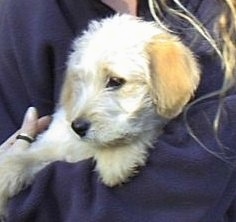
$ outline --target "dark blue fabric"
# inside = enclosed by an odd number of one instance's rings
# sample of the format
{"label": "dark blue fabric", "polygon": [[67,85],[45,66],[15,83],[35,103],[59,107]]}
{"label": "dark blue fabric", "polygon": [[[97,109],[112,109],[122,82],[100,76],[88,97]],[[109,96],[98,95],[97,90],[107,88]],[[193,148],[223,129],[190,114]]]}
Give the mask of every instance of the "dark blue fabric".
{"label": "dark blue fabric", "polygon": [[[165,128],[163,135],[159,138],[155,145],[155,149],[151,151],[147,165],[141,169],[140,173],[128,183],[123,186],[110,189],[100,183],[93,169],[93,162],[88,160],[73,164],[61,162],[54,163],[39,173],[33,185],[12,199],[9,205],[9,222],[128,222],[236,222],[236,174],[234,165],[235,161],[236,113],[236,96],[232,93],[225,100],[219,129],[217,135],[212,128],[212,123],[218,107],[218,98],[212,98],[198,104],[191,108],[187,114],[187,122],[193,133],[199,139],[198,143],[188,132],[183,115],[170,122]],[[32,105],[38,108],[41,115],[52,113],[57,102],[65,67],[66,58],[69,53],[72,39],[86,27],[89,20],[104,17],[113,13],[111,9],[95,0],[5,0],[0,7],[0,138],[1,142],[20,126],[24,112],[28,106]],[[196,96],[199,97],[220,88],[222,81],[222,72],[219,61],[216,56],[210,53],[209,46],[199,37],[198,43],[192,41],[195,32],[178,33],[189,44],[198,56],[203,71],[201,84]],[[211,29],[213,20],[220,7],[219,0],[184,0],[184,4]],[[139,15],[151,19],[144,0],[139,8]],[[165,19],[173,28],[187,24],[175,24],[175,20],[166,14]],[[224,160],[215,156],[219,154]]]}

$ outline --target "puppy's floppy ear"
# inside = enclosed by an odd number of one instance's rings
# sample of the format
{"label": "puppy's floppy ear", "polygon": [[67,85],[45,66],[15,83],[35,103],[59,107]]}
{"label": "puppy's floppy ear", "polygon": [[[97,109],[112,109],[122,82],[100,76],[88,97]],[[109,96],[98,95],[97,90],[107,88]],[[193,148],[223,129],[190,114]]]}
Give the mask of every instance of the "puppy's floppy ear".
{"label": "puppy's floppy ear", "polygon": [[154,101],[156,105],[158,114],[166,118],[172,118],[178,115],[183,109],[186,104],[190,99],[198,85],[200,76],[199,75],[199,70],[198,65],[194,57],[191,52],[187,47],[183,45],[178,38],[169,34],[161,34],[154,37],[150,43],[148,44],[147,51],[150,57],[151,89]]}

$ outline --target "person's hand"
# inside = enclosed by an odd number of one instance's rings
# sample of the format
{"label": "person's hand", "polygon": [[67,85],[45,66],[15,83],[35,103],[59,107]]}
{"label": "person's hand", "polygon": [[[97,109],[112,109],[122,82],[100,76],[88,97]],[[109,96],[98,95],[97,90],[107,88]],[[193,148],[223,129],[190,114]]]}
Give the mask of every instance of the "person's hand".
{"label": "person's hand", "polygon": [[1,145],[0,146],[0,153],[1,151],[14,150],[23,150],[29,148],[29,147],[31,143],[37,135],[45,130],[48,126],[51,120],[50,116],[46,116],[39,118],[38,119],[38,114],[36,109],[34,107],[30,107],[27,111],[24,118],[21,128],[17,131],[11,136]]}

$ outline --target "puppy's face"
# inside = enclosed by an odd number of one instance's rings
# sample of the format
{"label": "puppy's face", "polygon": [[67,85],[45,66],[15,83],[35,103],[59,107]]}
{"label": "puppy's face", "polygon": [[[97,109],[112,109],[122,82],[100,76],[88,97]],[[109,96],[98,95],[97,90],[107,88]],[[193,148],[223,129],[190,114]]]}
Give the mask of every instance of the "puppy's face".
{"label": "puppy's face", "polygon": [[[75,51],[71,54],[68,66],[67,74],[61,98],[61,104],[65,110],[67,121],[71,124],[74,131],[85,141],[102,146],[106,146],[130,143],[138,140],[156,131],[166,119],[172,118],[180,113],[196,88],[199,80],[198,69],[195,61],[189,50],[176,38],[161,31],[149,23],[145,22],[141,22],[129,17],[120,19],[121,18],[106,19],[104,23],[95,23],[75,44]],[[124,29],[133,29],[132,36],[124,35]],[[119,25],[114,27],[116,24],[119,19]]]}
{"label": "puppy's face", "polygon": [[145,61],[143,66],[139,66],[136,62],[127,58],[122,58],[126,61],[126,65],[119,59],[113,57],[114,61],[101,60],[97,61],[93,68],[84,67],[83,65],[79,65],[68,77],[65,88],[70,91],[63,103],[67,116],[67,120],[71,123],[73,128],[81,138],[89,142],[99,143],[101,145],[121,144],[130,142],[148,131],[152,131],[161,120],[157,115],[154,103],[150,95],[150,81],[147,74],[148,68],[146,58],[141,58]]}

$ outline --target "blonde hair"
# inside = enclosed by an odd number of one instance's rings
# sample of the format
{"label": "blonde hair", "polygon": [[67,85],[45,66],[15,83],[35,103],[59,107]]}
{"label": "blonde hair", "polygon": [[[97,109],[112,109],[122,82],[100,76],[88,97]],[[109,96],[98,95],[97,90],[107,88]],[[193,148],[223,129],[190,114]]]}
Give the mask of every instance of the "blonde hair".
{"label": "blonde hair", "polygon": [[[203,96],[199,98],[194,101],[186,108],[185,115],[185,120],[187,128],[191,135],[201,146],[214,155],[220,158],[226,160],[221,155],[216,152],[209,149],[206,146],[194,133],[190,126],[188,125],[187,116],[187,112],[190,107],[198,102],[210,97],[218,95],[220,100],[218,108],[213,125],[214,130],[217,137],[218,128],[220,123],[220,119],[223,103],[223,99],[228,90],[232,88],[235,84],[236,58],[236,0],[219,0],[221,11],[219,15],[215,18],[214,25],[214,30],[209,30],[181,3],[181,0],[148,0],[149,8],[152,15],[155,21],[161,26],[171,32],[173,31],[161,20],[164,14],[170,15],[176,19],[184,20],[188,23],[210,44],[221,60],[222,66],[224,73],[224,80],[221,89]],[[171,7],[167,4],[171,2],[175,5]],[[212,31],[215,33],[214,37],[209,33]]]}
{"label": "blonde hair", "polygon": [[166,29],[168,28],[160,19],[165,11],[166,12],[178,18],[183,19],[190,23],[211,45],[217,53],[220,56],[225,73],[225,83],[223,86],[225,90],[230,86],[232,86],[232,82],[234,79],[234,75],[236,63],[236,1],[232,0],[222,0],[222,11],[220,16],[215,19],[215,29],[220,39],[214,39],[209,32],[204,26],[181,2],[181,0],[172,0],[176,7],[175,8],[168,6],[169,0],[148,0],[149,6],[150,11],[153,17],[160,25]]}

